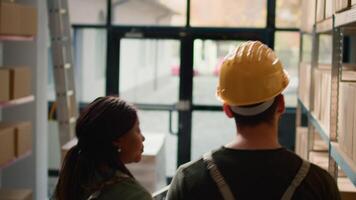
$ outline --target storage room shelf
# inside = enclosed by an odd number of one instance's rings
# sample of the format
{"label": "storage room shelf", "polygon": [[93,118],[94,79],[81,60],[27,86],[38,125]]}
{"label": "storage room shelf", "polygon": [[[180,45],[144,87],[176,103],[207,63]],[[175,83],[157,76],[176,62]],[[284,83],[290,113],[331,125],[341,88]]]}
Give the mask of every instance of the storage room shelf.
{"label": "storage room shelf", "polygon": [[348,177],[350,179],[354,186],[356,186],[356,164],[339,148],[339,144],[334,142],[331,143],[330,151],[331,155],[339,166],[344,172]]}
{"label": "storage room shelf", "polygon": [[354,24],[356,21],[356,9],[354,8],[347,10],[340,13],[336,13],[335,16],[335,27],[338,27],[350,25]]}
{"label": "storage room shelf", "polygon": [[333,18],[331,17],[329,18],[324,20],[320,22],[316,23],[316,32],[319,33],[331,33],[331,32],[333,29]]}
{"label": "storage room shelf", "polygon": [[34,99],[35,99],[33,95],[31,95],[29,96],[17,99],[6,101],[0,101],[0,109],[3,108],[10,107],[14,106],[28,103],[34,101]]}
{"label": "storage room shelf", "polygon": [[34,40],[34,36],[23,36],[7,35],[0,35],[0,41],[32,41]]}
{"label": "storage room shelf", "polygon": [[32,151],[28,151],[28,152],[18,157],[13,159],[2,165],[0,165],[0,170],[8,167],[15,164],[16,163],[28,157],[32,154]]}
{"label": "storage room shelf", "polygon": [[314,114],[309,111],[309,110],[299,98],[298,101],[304,110],[306,111],[309,122],[312,124],[319,134],[320,136],[326,144],[329,144],[330,140],[329,138],[329,134],[327,133],[325,128],[324,127],[320,122],[315,116]]}
{"label": "storage room shelf", "polygon": [[298,102],[301,106],[303,111],[308,112],[309,112],[309,109],[302,100],[298,97]]}

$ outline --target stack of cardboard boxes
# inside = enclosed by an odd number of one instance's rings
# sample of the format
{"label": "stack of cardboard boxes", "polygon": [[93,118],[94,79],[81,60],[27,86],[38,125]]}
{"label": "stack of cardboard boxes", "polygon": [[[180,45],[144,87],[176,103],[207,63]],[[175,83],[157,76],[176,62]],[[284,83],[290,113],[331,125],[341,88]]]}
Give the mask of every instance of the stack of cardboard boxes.
{"label": "stack of cardboard boxes", "polygon": [[356,98],[356,84],[352,83],[342,82],[340,85],[340,94],[339,103],[338,124],[339,129],[338,132],[338,140],[340,148],[348,157],[356,163],[356,137],[355,133],[356,129],[356,108],[355,104]]}
{"label": "stack of cardboard boxes", "polygon": [[[311,133],[313,137],[313,143],[312,148],[309,153],[307,149],[308,143],[308,133],[307,128],[303,127],[298,127],[296,134],[296,153],[304,159],[309,159],[310,162],[328,171],[329,157],[328,150],[328,146],[320,137],[318,133]],[[356,189],[353,185],[351,181],[347,178],[344,172],[339,168],[338,177],[338,181],[337,179],[339,189],[341,194],[341,200],[352,200],[356,198]]]}
{"label": "stack of cardboard boxes", "polygon": [[314,109],[313,113],[318,120],[319,120],[325,131],[327,133],[329,132],[330,124],[330,115],[331,83],[331,66],[329,65],[319,65],[319,67],[314,69]]}

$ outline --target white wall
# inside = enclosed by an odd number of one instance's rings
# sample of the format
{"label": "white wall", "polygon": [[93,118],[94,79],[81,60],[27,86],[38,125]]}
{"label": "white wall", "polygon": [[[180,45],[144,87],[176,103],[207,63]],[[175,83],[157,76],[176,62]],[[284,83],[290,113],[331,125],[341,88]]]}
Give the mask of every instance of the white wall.
{"label": "white wall", "polygon": [[29,4],[36,7],[38,11],[38,34],[35,40],[30,42],[3,42],[3,63],[6,65],[26,65],[32,69],[32,90],[35,97],[35,101],[29,104],[8,108],[2,111],[3,116],[3,120],[15,121],[22,120],[31,120],[33,125],[33,151],[31,156],[7,168],[2,171],[2,187],[21,187],[32,188],[34,193],[34,199],[47,199],[47,111],[47,101],[46,97],[47,87],[47,65],[48,61],[47,44],[48,40],[47,35],[47,13],[45,0],[19,0],[17,3]]}

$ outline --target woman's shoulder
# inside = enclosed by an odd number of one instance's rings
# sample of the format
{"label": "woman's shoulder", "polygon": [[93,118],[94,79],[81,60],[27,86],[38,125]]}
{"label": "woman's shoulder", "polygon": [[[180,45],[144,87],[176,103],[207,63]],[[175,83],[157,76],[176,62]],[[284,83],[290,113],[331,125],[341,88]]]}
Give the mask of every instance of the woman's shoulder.
{"label": "woman's shoulder", "polygon": [[117,199],[130,200],[142,199],[143,200],[152,200],[151,194],[133,178],[129,177],[128,177],[120,179],[121,180],[109,186],[103,190],[102,190],[101,194],[98,199],[101,200]]}

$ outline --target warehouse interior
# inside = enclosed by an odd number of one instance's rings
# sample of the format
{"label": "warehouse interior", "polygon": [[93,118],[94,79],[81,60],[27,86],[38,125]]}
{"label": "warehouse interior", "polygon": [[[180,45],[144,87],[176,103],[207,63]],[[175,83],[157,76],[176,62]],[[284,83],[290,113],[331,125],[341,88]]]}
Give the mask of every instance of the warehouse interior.
{"label": "warehouse interior", "polygon": [[221,103],[215,95],[221,62],[226,54],[244,41],[259,40],[273,49],[290,75],[290,84],[284,92],[286,103],[286,110],[279,124],[279,142],[288,149],[295,152],[301,157],[327,170],[337,181],[342,199],[356,199],[356,45],[356,0],[351,0],[197,0],[0,0],[0,199],[6,199],[12,194],[16,200],[51,199],[58,180],[63,156],[76,142],[74,135],[75,122],[80,112],[97,97],[116,94],[134,105],[138,110],[141,129],[146,139],[142,162],[127,165],[137,179],[152,194],[168,185],[180,165],[199,158],[207,151],[218,148],[234,137],[234,121],[224,118]]}

